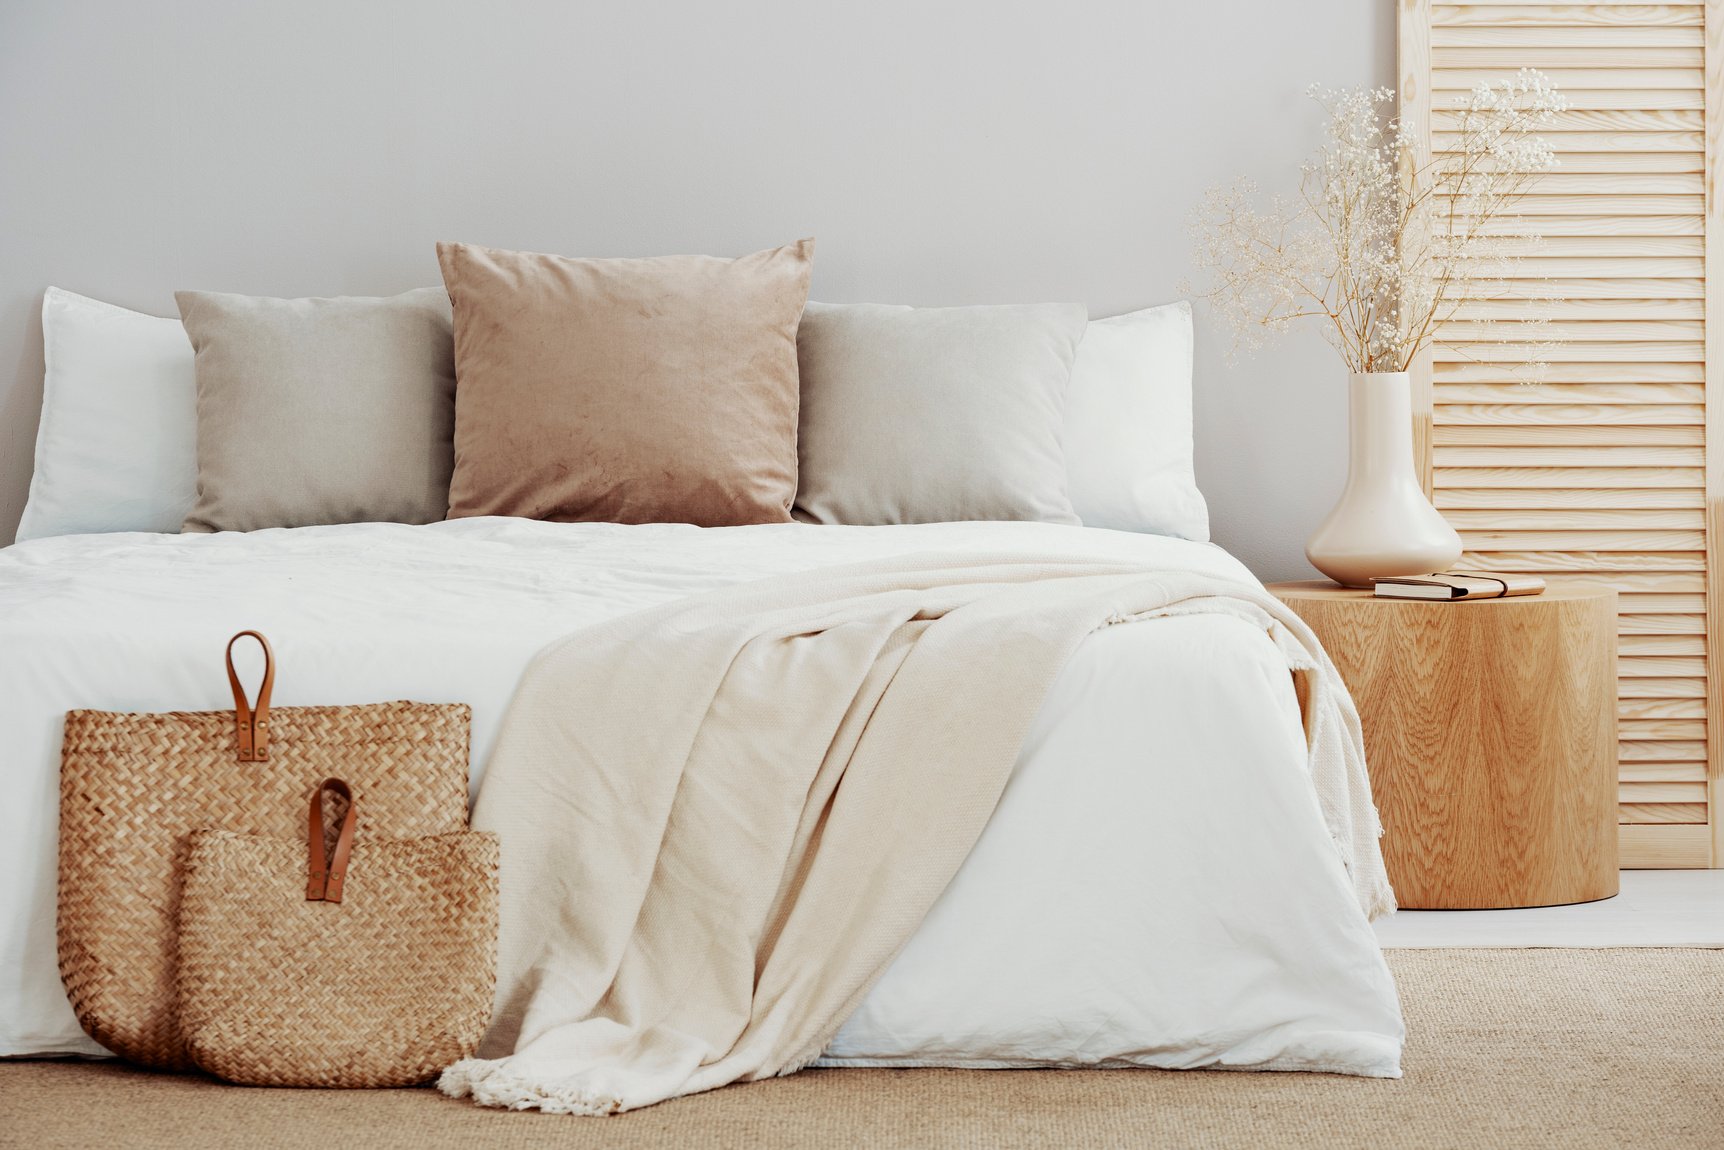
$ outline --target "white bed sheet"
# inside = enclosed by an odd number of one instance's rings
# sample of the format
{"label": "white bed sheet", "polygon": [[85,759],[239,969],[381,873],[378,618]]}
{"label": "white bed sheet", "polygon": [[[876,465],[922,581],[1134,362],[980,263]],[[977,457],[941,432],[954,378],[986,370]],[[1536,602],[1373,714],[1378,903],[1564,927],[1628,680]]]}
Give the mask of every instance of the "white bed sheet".
{"label": "white bed sheet", "polygon": [[[1236,618],[1184,617],[1111,628],[1086,640],[1043,706],[998,811],[952,886],[828,1051],[832,1063],[1009,1065],[1088,1063],[1182,1067],[1214,1064],[1396,1075],[1403,1031],[1393,983],[1330,843],[1306,775],[1298,712],[1287,672],[1267,638]],[[270,635],[278,655],[276,705],[412,699],[472,704],[475,790],[508,700],[529,657],[552,638],[608,617],[738,581],[900,553],[1037,550],[1199,566],[1238,580],[1252,577],[1220,548],[1165,538],[1042,524],[986,523],[883,527],[554,525],[507,519],[472,519],[417,527],[378,524],[206,536],[114,535],[39,539],[0,552],[0,855],[0,1055],[102,1052],[77,1026],[57,977],[54,936],[58,761],[62,714],[72,708],[157,711],[231,706],[219,653],[232,632],[255,627]]]}

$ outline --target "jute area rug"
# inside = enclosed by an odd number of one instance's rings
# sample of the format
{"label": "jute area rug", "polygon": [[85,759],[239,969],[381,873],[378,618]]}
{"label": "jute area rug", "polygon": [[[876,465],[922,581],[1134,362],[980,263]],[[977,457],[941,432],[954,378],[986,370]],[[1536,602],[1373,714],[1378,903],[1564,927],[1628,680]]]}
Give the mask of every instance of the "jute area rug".
{"label": "jute area rug", "polygon": [[1542,1147],[1724,1148],[1724,950],[1662,949],[1560,950],[1392,950],[1411,1033],[1401,1081],[1379,1081],[1323,1075],[1209,1072],[830,1070],[731,1088],[614,1118],[596,1119],[488,1111],[423,1090],[334,1092],[249,1089],[89,1062],[0,1062],[0,1145],[26,1147],[316,1148],[458,1148],[880,1147]]}

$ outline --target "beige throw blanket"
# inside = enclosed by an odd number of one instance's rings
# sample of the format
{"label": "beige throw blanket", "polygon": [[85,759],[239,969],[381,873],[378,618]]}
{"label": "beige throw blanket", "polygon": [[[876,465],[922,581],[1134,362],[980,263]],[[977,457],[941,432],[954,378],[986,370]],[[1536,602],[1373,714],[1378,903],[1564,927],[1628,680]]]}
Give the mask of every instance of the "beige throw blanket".
{"label": "beige throw blanket", "polygon": [[1329,662],[1303,624],[1260,588],[1185,572],[1151,572],[1106,561],[960,555],[911,557],[765,580],[678,602],[577,633],[543,651],[523,676],[478,800],[473,826],[502,835],[502,926],[497,1016],[483,1055],[448,1068],[441,1089],[486,1105],[585,1114],[613,1113],[738,1081],[789,1073],[813,1061],[912,934],[960,866],[990,817],[1045,693],[1075,647],[1096,628],[1162,614],[1224,611],[1261,625],[1303,677],[1313,778],[1327,822],[1368,915],[1391,909],[1356,713]]}

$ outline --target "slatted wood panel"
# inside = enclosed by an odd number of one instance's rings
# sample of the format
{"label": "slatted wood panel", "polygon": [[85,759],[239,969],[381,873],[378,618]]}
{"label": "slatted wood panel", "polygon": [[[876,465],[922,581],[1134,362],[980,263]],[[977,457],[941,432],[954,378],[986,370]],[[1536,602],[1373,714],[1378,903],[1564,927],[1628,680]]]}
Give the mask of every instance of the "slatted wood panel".
{"label": "slatted wood panel", "polygon": [[[1415,436],[1426,486],[1467,544],[1464,566],[1606,582],[1619,590],[1619,801],[1623,866],[1724,866],[1724,701],[1724,638],[1717,539],[1724,528],[1724,264],[1719,263],[1720,207],[1717,192],[1724,0],[1638,5],[1577,4],[1562,0],[1401,0],[1401,114],[1435,154],[1454,144],[1460,106],[1473,84],[1510,78],[1524,65],[1547,71],[1569,101],[1550,134],[1562,164],[1532,187],[1520,210],[1546,238],[1538,245],[1510,241],[1520,261],[1500,297],[1468,304],[1443,326],[1432,352],[1414,366]],[[1528,345],[1556,339],[1543,383],[1528,387],[1515,370]]]}

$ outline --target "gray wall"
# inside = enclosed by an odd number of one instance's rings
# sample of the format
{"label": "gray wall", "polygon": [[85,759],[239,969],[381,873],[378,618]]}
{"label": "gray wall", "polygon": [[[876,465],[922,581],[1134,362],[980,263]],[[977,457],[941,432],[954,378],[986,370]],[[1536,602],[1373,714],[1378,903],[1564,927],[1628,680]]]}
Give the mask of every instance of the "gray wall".
{"label": "gray wall", "polygon": [[[1392,84],[1394,14],[1390,0],[924,0],[577,3],[458,0],[158,0],[0,0],[0,542],[10,541],[26,496],[42,385],[39,295],[48,283],[156,314],[173,314],[172,290],[187,287],[276,295],[379,294],[439,282],[432,243],[440,237],[594,257],[695,251],[729,255],[817,235],[815,298],[927,304],[1080,299],[1098,316],[1175,298],[1189,267],[1188,215],[1203,188],[1245,172],[1284,187],[1318,125],[1302,94],[1308,82]],[[1312,330],[1232,366],[1201,305],[1197,389],[1199,478],[1212,504],[1216,538],[1268,579],[1306,574],[1301,541],[1337,493],[1344,471],[1344,371]]]}

